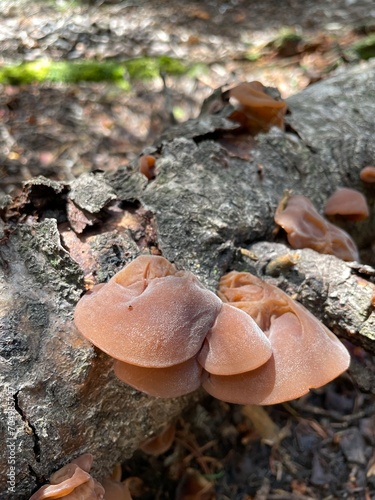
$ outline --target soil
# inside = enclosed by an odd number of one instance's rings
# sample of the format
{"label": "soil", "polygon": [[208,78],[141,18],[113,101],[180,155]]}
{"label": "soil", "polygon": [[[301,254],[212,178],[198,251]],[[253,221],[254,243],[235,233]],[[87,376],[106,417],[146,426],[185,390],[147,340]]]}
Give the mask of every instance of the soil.
{"label": "soil", "polygon": [[[374,399],[358,393],[351,383],[348,376],[343,376],[335,382],[296,401],[264,408],[268,423],[262,414],[262,419],[266,424],[259,427],[252,422],[252,408],[226,404],[216,400],[208,399],[181,417],[177,424],[176,438],[172,448],[165,454],[156,458],[139,451],[122,467],[133,493],[138,493],[140,499],[171,499],[176,498],[248,500],[372,499],[375,494],[375,482],[372,472],[374,437]],[[187,496],[192,491],[202,492],[202,496]]]}
{"label": "soil", "polygon": [[[0,85],[0,189],[7,194],[18,194],[23,182],[37,175],[68,181],[84,172],[100,169],[113,170],[136,159],[142,149],[153,142],[170,124],[196,116],[204,99],[217,87],[228,86],[244,80],[260,80],[263,84],[277,87],[284,98],[333,73],[362,62],[353,50],[353,45],[375,30],[375,7],[372,0],[298,0],[252,2],[248,0],[173,2],[167,0],[75,3],[66,0],[26,2],[4,0],[0,25],[0,65],[43,58],[75,60],[93,58],[103,60],[165,54],[202,65],[202,71],[178,77],[161,75],[157,80],[132,82],[132,90],[127,92],[109,83],[47,83],[18,86]],[[223,403],[208,397],[176,421],[176,436],[172,447],[160,457],[151,457],[140,451],[122,465],[123,478],[127,480],[135,499],[228,499],[232,500],[301,499],[375,499],[375,440],[374,397],[359,392],[346,374],[336,381],[298,400],[264,409],[263,426],[254,423],[254,409]],[[358,349],[354,353],[359,359],[367,355]]]}

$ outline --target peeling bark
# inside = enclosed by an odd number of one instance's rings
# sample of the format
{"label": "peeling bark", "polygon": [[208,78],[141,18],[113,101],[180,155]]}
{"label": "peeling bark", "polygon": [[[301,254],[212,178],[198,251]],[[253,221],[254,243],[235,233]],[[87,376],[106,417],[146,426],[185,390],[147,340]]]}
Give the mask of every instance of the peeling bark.
{"label": "peeling bark", "polygon": [[[82,453],[91,452],[95,458],[93,473],[100,479],[108,474],[115,463],[131,455],[142,441],[200,397],[200,393],[170,401],[148,397],[115,380],[108,357],[91,346],[76,331],[72,322],[73,309],[84,289],[84,277],[99,282],[105,281],[143,250],[161,253],[179,266],[195,272],[204,284],[214,291],[221,275],[231,269],[250,269],[292,294],[337,334],[374,352],[374,271],[370,267],[345,263],[331,256],[322,256],[310,250],[301,250],[292,266],[278,265],[277,258],[291,251],[285,245],[275,243],[273,215],[284,189],[309,196],[319,210],[337,186],[351,186],[364,192],[370,205],[370,219],[346,227],[362,249],[373,241],[375,233],[374,188],[363,184],[359,178],[359,170],[375,160],[375,146],[372,139],[375,126],[375,64],[369,64],[315,85],[289,100],[288,132],[273,130],[258,137],[256,147],[249,151],[249,159],[233,156],[220,143],[223,132],[233,127],[223,118],[204,115],[165,136],[151,151],[157,156],[155,180],[149,181],[135,169],[125,168],[111,174],[88,174],[68,185],[39,178],[28,183],[20,199],[1,203],[0,248],[0,377],[1,381],[0,438],[3,443],[15,445],[16,489],[14,494],[8,490],[9,448],[3,448],[0,458],[0,499],[26,499],[56,469]],[[257,261],[245,256],[255,254]]]}

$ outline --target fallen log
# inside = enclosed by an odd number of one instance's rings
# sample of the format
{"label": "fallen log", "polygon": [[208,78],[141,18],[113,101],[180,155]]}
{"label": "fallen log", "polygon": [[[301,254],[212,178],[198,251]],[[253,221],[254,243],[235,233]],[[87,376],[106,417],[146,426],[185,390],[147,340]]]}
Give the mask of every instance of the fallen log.
{"label": "fallen log", "polygon": [[142,251],[161,254],[178,266],[193,271],[206,286],[215,292],[220,276],[231,269],[250,269],[292,294],[338,335],[374,353],[374,271],[370,266],[345,263],[336,257],[320,255],[311,250],[300,250],[291,268],[277,267],[274,260],[290,251],[289,247],[274,243],[274,213],[285,189],[308,196],[319,210],[337,186],[353,187],[365,193],[370,207],[370,218],[358,223],[345,225],[362,250],[375,239],[374,189],[360,181],[359,170],[375,161],[373,134],[375,126],[375,63],[370,63],[314,85],[288,100],[289,113],[285,132],[277,128],[260,135],[244,149],[228,148],[225,135],[233,129],[233,123],[222,116],[205,114],[172,130],[144,153],[154,154],[157,159],[154,179],[149,180],[134,167],[126,167],[110,174],[97,173],[86,174],[68,184],[37,178],[27,183],[20,197],[1,204],[0,247],[0,332],[0,412],[2,449],[0,457],[0,499],[27,499],[52,472],[82,453],[89,452],[95,456],[93,475],[100,479],[110,473],[114,464],[130,456],[141,442],[202,396],[201,391],[185,397],[167,400],[149,397],[119,382],[113,374],[111,360],[79,336],[72,321],[74,306],[90,282],[104,282]]}

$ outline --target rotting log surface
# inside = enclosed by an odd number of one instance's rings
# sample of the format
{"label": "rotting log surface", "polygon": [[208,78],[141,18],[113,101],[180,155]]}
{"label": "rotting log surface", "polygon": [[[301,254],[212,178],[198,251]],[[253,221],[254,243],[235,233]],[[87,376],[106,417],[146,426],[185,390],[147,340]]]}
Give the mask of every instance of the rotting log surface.
{"label": "rotting log surface", "polygon": [[[200,397],[200,393],[171,400],[150,398],[118,382],[112,372],[110,359],[89,345],[75,330],[72,321],[74,306],[84,289],[83,276],[91,276],[97,281],[105,281],[145,248],[160,250],[165,257],[196,273],[205,285],[215,291],[220,276],[229,269],[251,269],[293,294],[336,333],[374,351],[373,269],[345,263],[331,256],[321,256],[310,250],[300,250],[294,267],[285,269],[267,265],[290,249],[274,242],[274,212],[285,188],[307,195],[319,209],[337,186],[349,186],[362,190],[368,199],[371,214],[368,220],[347,228],[361,246],[369,245],[375,236],[374,188],[359,181],[359,169],[375,162],[373,135],[375,128],[375,64],[369,64],[315,85],[289,99],[288,131],[273,130],[259,137],[248,161],[229,154],[217,141],[221,130],[232,126],[224,119],[205,115],[173,132],[153,149],[158,158],[156,180],[148,181],[134,169],[122,169],[111,175],[89,174],[67,185],[38,178],[27,185],[21,198],[2,208],[3,221],[0,227],[0,329],[1,333],[0,354],[1,397],[0,416],[2,451],[0,459],[0,499],[25,499],[57,468],[84,452],[92,452],[95,458],[93,474],[100,478],[108,474],[116,462],[130,456],[141,441]],[[15,444],[16,489],[14,495],[7,490],[10,450]],[[258,260],[241,256],[240,248],[251,250]]]}

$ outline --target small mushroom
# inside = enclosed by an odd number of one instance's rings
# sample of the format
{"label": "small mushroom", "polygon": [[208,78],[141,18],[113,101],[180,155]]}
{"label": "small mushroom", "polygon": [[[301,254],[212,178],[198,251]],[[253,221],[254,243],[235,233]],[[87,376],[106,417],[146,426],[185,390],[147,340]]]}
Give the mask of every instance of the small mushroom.
{"label": "small mushroom", "polygon": [[346,232],[324,219],[317,211],[309,199],[300,195],[293,195],[288,200],[285,207],[277,208],[274,219],[276,223],[286,231],[289,244],[294,248],[311,248],[320,253],[334,255],[346,261],[359,260],[358,250],[353,240]]}
{"label": "small mushroom", "polygon": [[363,168],[360,173],[360,178],[363,182],[368,183],[375,183],[375,166],[367,166]]}
{"label": "small mushroom", "polygon": [[358,221],[365,219],[369,216],[369,211],[366,199],[362,193],[354,189],[346,188],[338,188],[327,200],[324,211],[327,216],[341,216],[349,220]]}
{"label": "small mushroom", "polygon": [[30,497],[30,500],[38,500],[62,498],[73,500],[89,499],[96,500],[103,500],[105,491],[101,484],[96,481],[89,473],[92,463],[92,454],[85,454],[77,459],[66,465],[50,476],[50,484],[42,486],[39,490]]}
{"label": "small mushroom", "polygon": [[147,179],[151,180],[155,178],[155,168],[156,160],[154,156],[150,155],[141,155],[138,161],[139,170],[140,172],[141,173],[147,177]]}
{"label": "small mushroom", "polygon": [[243,404],[273,404],[303,396],[311,388],[320,387],[339,375],[348,368],[350,358],[346,349],[330,331],[305,309],[280,290],[247,273],[239,273],[234,271],[220,279],[219,294],[221,298],[249,313],[266,334],[271,342],[273,354],[269,360],[257,369],[236,375],[228,376],[210,374],[202,385],[211,395],[228,402]]}
{"label": "small mushroom", "polygon": [[140,448],[143,452],[154,456],[158,456],[166,452],[171,446],[174,440],[175,436],[176,426],[174,421],[165,427],[162,432],[155,436],[148,439],[141,443]]}
{"label": "small mushroom", "polygon": [[230,119],[238,122],[253,135],[263,131],[266,132],[273,126],[277,126],[283,129],[284,121],[284,117],[287,107],[285,102],[276,100],[265,92],[265,87],[259,81],[244,82],[229,90],[229,96],[237,100],[240,106],[231,114]]}

